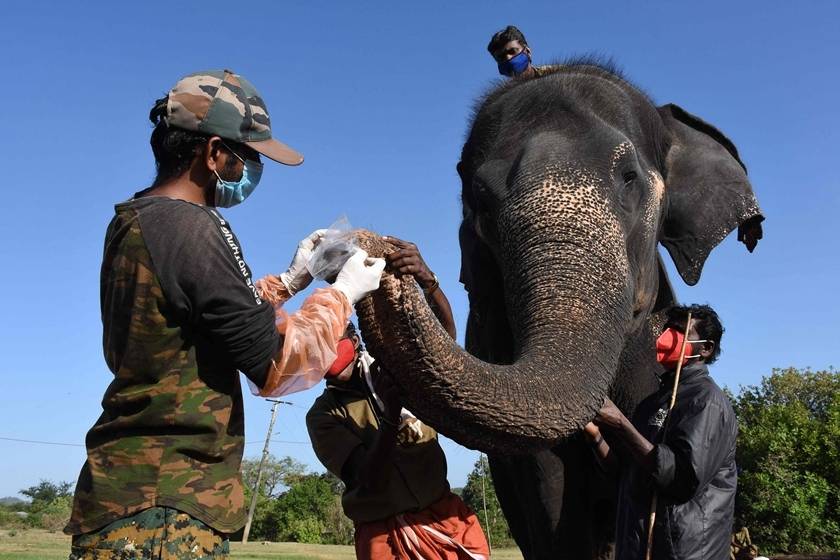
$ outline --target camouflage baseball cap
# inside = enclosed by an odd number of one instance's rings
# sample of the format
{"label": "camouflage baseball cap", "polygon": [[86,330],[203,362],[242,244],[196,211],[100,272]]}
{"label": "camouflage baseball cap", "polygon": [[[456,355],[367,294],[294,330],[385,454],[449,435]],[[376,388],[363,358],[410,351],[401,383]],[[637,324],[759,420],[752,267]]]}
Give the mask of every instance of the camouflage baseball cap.
{"label": "camouflage baseball cap", "polygon": [[245,144],[274,161],[289,165],[300,165],[303,161],[303,156],[288,146],[272,138],[270,118],[264,101],[252,84],[243,77],[228,70],[211,70],[190,74],[178,81],[168,94],[166,121],[168,125],[213,135]]}

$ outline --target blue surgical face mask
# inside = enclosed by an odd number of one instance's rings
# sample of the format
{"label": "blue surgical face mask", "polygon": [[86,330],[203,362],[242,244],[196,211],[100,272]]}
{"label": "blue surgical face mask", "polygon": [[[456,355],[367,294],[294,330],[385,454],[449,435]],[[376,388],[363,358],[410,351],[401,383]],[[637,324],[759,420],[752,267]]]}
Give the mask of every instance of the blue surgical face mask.
{"label": "blue surgical face mask", "polygon": [[231,150],[234,155],[244,163],[243,174],[239,181],[224,181],[214,169],[217,177],[215,196],[215,203],[216,207],[229,208],[241,203],[250,195],[259,183],[263,171],[263,167],[262,163],[251,160],[244,160]]}
{"label": "blue surgical face mask", "polygon": [[530,59],[526,51],[523,49],[520,53],[508,60],[504,61],[498,63],[498,69],[500,74],[507,76],[518,76],[527,69],[530,63]]}

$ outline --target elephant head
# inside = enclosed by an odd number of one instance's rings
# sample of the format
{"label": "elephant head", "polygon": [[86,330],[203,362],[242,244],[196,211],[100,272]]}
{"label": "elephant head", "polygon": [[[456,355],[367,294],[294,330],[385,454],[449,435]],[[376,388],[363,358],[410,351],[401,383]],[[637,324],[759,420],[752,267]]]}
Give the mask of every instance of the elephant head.
{"label": "elephant head", "polygon": [[588,63],[562,65],[541,78],[511,80],[491,91],[478,105],[457,169],[462,183],[463,219],[459,233],[462,252],[462,279],[471,299],[466,352],[450,341],[429,312],[415,286],[404,278],[385,277],[382,290],[359,305],[360,323],[373,352],[405,388],[407,403],[423,420],[463,445],[493,452],[519,452],[556,445],[592,418],[630,358],[654,363],[650,316],[673,297],[656,246],[663,243],[685,282],[696,284],[709,252],[734,229],[744,225],[743,236],[750,249],[761,235],[759,209],[735,146],[715,128],[673,104],[657,108],[646,95],[610,69]]}

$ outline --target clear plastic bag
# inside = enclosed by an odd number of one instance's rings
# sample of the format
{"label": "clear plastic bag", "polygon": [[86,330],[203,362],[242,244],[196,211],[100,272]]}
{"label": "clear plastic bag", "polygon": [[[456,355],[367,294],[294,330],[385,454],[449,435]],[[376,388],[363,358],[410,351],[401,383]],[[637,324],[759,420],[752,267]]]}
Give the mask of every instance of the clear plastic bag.
{"label": "clear plastic bag", "polygon": [[341,216],[328,228],[327,232],[313,252],[312,256],[307,263],[307,269],[313,277],[322,280],[329,280],[335,277],[347,261],[359,248],[352,228],[346,216]]}

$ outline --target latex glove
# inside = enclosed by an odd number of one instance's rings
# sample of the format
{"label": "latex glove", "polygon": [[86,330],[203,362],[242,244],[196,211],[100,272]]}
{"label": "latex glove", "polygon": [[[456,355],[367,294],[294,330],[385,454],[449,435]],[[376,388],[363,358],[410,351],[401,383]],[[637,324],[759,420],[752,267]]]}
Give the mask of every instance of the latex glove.
{"label": "latex glove", "polygon": [[382,272],[385,266],[385,260],[381,258],[368,259],[368,254],[359,248],[346,262],[333,283],[332,287],[343,293],[353,306],[366,295],[378,289]]}
{"label": "latex glove", "polygon": [[314,249],[327,233],[327,229],[317,229],[299,243],[291,263],[286,272],[279,275],[281,281],[291,296],[304,289],[312,282],[312,277],[309,272],[306,265],[312,255]]}

